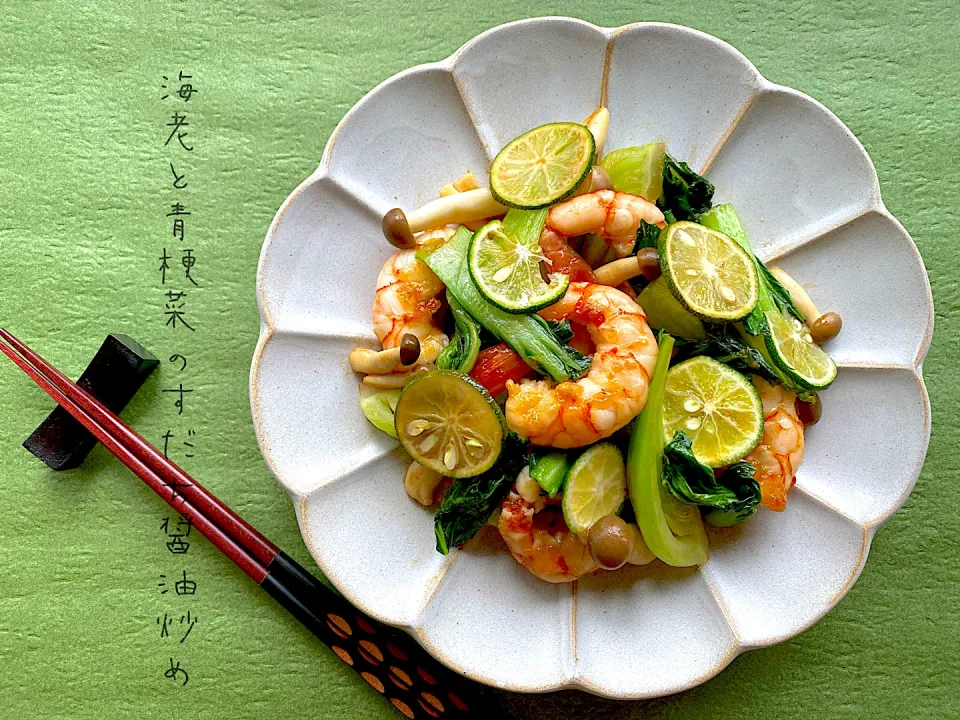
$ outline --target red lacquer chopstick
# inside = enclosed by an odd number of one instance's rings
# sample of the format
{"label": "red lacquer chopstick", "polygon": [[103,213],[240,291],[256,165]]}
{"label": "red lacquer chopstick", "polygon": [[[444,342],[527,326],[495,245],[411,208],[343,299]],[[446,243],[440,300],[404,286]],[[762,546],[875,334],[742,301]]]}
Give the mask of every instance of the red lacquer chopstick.
{"label": "red lacquer chopstick", "polygon": [[201,533],[327,645],[408,718],[434,717],[509,718],[509,713],[489,698],[478,686],[435,661],[406,634],[361,614],[344,599],[329,589],[163,455],[101,403],[7,331],[0,328],[0,350],[164,500],[191,522]]}
{"label": "red lacquer chopstick", "polygon": [[[266,574],[264,566],[251,557],[243,547],[213,522],[186,503],[178,501],[178,488],[165,482],[159,475],[139,459],[134,453],[92,420],[90,416],[58,387],[5,344],[0,343],[0,350],[22,369],[30,378],[82,424],[113,454],[174,508],[190,520],[197,529],[219,548],[259,585]],[[6,339],[7,332],[0,330],[0,335]]]}
{"label": "red lacquer chopstick", "polygon": [[58,388],[107,432],[116,438],[156,475],[169,477],[168,483],[192,505],[254,555],[261,564],[267,565],[275,558],[280,549],[276,546],[209,492],[178,466],[170,461],[134,430],[87,392],[60,372],[5,329],[0,329],[0,337],[8,343],[34,367],[53,382]]}

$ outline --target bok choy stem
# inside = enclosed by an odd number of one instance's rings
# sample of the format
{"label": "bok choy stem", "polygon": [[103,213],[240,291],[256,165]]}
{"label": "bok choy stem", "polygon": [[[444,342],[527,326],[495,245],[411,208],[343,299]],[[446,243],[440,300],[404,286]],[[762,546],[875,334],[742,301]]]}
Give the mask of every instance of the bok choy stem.
{"label": "bok choy stem", "polygon": [[674,340],[670,335],[662,334],[657,362],[645,405],[632,430],[627,459],[627,472],[631,503],[644,539],[651,551],[668,565],[679,567],[706,564],[709,555],[706,535],[698,507],[682,503],[667,491],[661,480],[664,445],[662,405]]}

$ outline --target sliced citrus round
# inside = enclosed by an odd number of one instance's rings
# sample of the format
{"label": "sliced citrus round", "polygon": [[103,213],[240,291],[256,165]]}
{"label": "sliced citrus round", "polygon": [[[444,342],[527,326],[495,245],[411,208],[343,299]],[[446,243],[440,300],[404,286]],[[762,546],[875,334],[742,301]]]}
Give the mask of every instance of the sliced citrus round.
{"label": "sliced citrus round", "polygon": [[723,467],[740,459],[754,448],[762,436],[764,419],[762,405],[758,392],[747,377],[724,364],[705,356],[698,356],[682,362],[669,370],[663,404],[663,429],[665,442],[671,441],[676,432],[682,430],[691,440],[694,454],[699,461],[710,467]]}
{"label": "sliced citrus round", "polygon": [[565,293],[569,284],[569,276],[561,273],[551,273],[545,280],[541,272],[541,264],[546,260],[535,238],[531,244],[505,234],[503,223],[497,219],[487,224],[474,234],[468,253],[468,264],[471,275],[484,296],[499,307],[511,313],[530,313],[554,303]]}
{"label": "sliced citrus round", "polygon": [[828,387],[836,379],[837,369],[834,362],[827,353],[814,343],[807,326],[791,315],[775,310],[771,310],[764,313],[770,331],[764,335],[766,348],[774,364],[791,380],[798,386],[806,390],[820,391]]}
{"label": "sliced citrus round", "polygon": [[744,318],[756,306],[759,295],[759,282],[756,268],[750,255],[735,241],[723,234],[692,222],[683,221],[671,224],[661,233],[660,244],[661,266],[674,295],[687,310],[696,316],[715,322],[729,322]]}
{"label": "sliced citrus round", "polygon": [[571,195],[590,170],[595,150],[595,141],[588,127],[575,123],[562,122],[548,124],[532,129],[508,143],[493,160],[490,172],[490,189],[495,199],[503,205],[523,209],[536,209],[548,206]]}
{"label": "sliced citrus round", "polygon": [[395,414],[395,428],[401,444],[418,463],[449,477],[460,478],[478,475],[492,467],[500,454],[505,430],[504,418],[498,406],[483,388],[468,376],[451,370],[437,370],[418,375],[405,386],[397,403]]}
{"label": "sliced citrus round", "polygon": [[574,462],[567,474],[563,491],[562,508],[565,521],[569,529],[584,539],[591,526],[603,516],[618,512],[626,499],[626,470],[622,454],[613,444],[604,442],[591,447]]}

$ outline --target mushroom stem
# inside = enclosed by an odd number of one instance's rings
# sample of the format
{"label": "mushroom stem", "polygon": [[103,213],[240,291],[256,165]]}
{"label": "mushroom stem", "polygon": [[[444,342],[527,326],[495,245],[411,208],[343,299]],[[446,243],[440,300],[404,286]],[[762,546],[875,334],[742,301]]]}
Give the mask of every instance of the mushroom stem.
{"label": "mushroom stem", "polygon": [[397,347],[379,351],[364,348],[356,348],[349,353],[349,361],[352,369],[356,372],[366,374],[382,375],[392,372],[401,365],[401,348]]}
{"label": "mushroom stem", "polygon": [[605,107],[600,107],[595,111],[584,121],[584,125],[590,130],[594,137],[596,148],[596,157],[602,156],[602,149],[605,142],[609,126],[610,116],[609,110]]}
{"label": "mushroom stem", "polygon": [[612,181],[607,170],[602,165],[594,165],[591,170],[590,176],[591,180],[591,192],[599,190],[609,189],[613,189]]}
{"label": "mushroom stem", "polygon": [[432,201],[406,216],[412,233],[438,228],[450,224],[461,224],[505,214],[508,209],[496,201],[487,187],[445,196]]}
{"label": "mushroom stem", "polygon": [[443,480],[443,476],[439,473],[423,466],[413,460],[404,473],[403,480],[404,489],[409,496],[425,506],[432,505],[435,501],[436,490]]}
{"label": "mushroom stem", "polygon": [[642,274],[642,270],[637,258],[634,256],[615,260],[596,268],[595,273],[597,282],[604,285],[617,286],[626,281]]}
{"label": "mushroom stem", "polygon": [[380,389],[398,389],[404,387],[411,378],[413,373],[402,373],[400,374],[388,374],[378,375],[374,374],[366,375],[363,379],[363,384],[369,387]]}
{"label": "mushroom stem", "polygon": [[366,375],[363,379],[363,384],[369,387],[380,389],[398,389],[403,387],[416,375],[436,368],[433,363],[424,363],[416,365],[408,371],[404,372],[398,372],[387,374],[372,374]]}
{"label": "mushroom stem", "polygon": [[411,333],[404,333],[398,346],[378,351],[365,348],[356,348],[349,353],[349,361],[353,370],[359,373],[377,375],[383,375],[391,373],[399,367],[412,367],[419,358],[421,350],[419,338]]}
{"label": "mushroom stem", "polygon": [[595,164],[585,178],[576,189],[573,195],[574,197],[605,189],[612,189],[612,184],[608,172],[600,165]]}
{"label": "mushroom stem", "polygon": [[780,267],[772,267],[769,272],[780,282],[790,295],[797,307],[803,313],[809,328],[821,315],[821,314],[808,294],[793,278]]}

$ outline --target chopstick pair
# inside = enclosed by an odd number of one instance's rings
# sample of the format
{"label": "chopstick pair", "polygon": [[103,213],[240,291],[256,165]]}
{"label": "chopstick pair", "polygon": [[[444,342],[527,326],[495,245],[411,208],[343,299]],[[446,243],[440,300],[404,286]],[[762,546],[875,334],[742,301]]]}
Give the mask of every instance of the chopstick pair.
{"label": "chopstick pair", "polygon": [[331,649],[408,718],[511,718],[510,714],[491,699],[479,685],[442,666],[405,633],[366,616],[308,572],[93,397],[6,330],[0,328],[0,350],[144,482]]}

